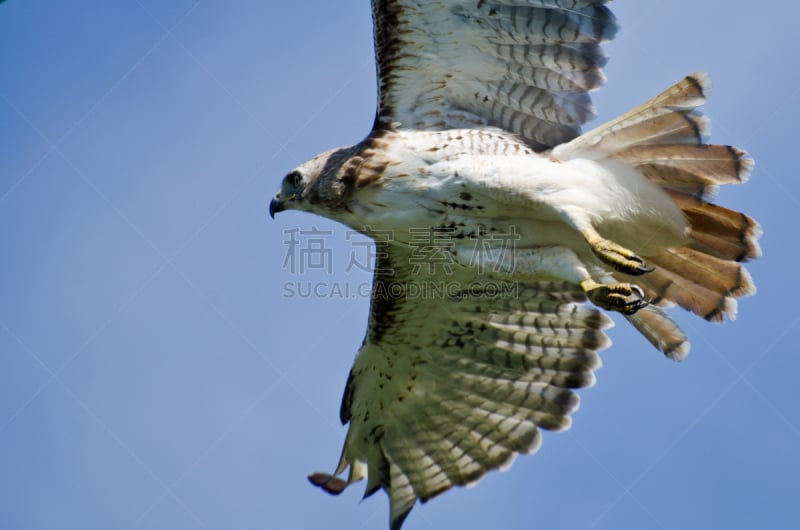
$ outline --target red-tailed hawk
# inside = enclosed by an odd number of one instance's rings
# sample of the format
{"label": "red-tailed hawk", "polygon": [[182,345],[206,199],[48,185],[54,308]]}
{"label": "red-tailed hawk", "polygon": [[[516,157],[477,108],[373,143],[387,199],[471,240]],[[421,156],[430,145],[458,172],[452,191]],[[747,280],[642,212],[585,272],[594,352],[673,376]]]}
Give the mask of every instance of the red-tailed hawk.
{"label": "red-tailed hawk", "polygon": [[745,182],[754,162],[736,147],[706,144],[708,122],[697,110],[708,94],[710,80],[703,74],[690,75],[663,93],[621,117],[581,135],[579,127],[595,115],[588,93],[603,84],[605,55],[599,44],[615,36],[617,25],[604,0],[372,0],[379,79],[379,104],[372,133],[358,144],[325,152],[288,173],[270,206],[271,215],[289,208],[311,212],[340,222],[376,239],[376,267],[368,331],[349,376],[341,406],[341,422],[350,424],[340,461],[332,474],[314,473],[310,481],[333,494],[366,477],[366,496],[384,488],[391,500],[391,528],[398,529],[417,500],[426,501],[456,485],[475,484],[488,470],[508,467],[518,453],[531,453],[540,447],[540,429],[566,430],[579,400],[573,389],[591,385],[600,362],[597,352],[610,344],[603,330],[612,323],[602,310],[621,312],[659,351],[676,360],[689,353],[688,338],[662,308],[676,304],[712,322],[736,317],[736,299],[756,290],[742,262],[759,256],[759,225],[746,215],[707,202],[718,185]]}

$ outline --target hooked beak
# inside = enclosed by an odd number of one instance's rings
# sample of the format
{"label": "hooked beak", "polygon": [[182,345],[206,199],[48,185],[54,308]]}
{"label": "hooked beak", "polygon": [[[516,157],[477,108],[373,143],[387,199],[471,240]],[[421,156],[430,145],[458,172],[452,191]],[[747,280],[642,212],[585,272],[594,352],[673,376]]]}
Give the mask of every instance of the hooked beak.
{"label": "hooked beak", "polygon": [[280,212],[286,209],[282,201],[274,197],[270,202],[269,207],[269,211],[270,217],[274,219],[274,215],[279,212]]}

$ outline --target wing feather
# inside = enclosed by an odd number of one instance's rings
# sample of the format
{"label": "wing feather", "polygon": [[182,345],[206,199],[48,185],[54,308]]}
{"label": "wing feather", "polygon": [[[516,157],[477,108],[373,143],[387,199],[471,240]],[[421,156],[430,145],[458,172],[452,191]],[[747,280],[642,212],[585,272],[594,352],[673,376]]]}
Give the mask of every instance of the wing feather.
{"label": "wing feather", "polygon": [[455,128],[496,126],[516,134],[535,150],[544,150],[577,137],[580,125],[594,118],[594,109],[587,93],[599,87],[605,80],[601,69],[607,58],[599,44],[612,38],[618,29],[614,16],[606,6],[606,0],[433,0],[372,0],[379,85],[379,105],[374,128],[410,128],[432,130]]}
{"label": "wing feather", "polygon": [[[347,383],[340,417],[350,423],[340,463],[334,474],[314,473],[309,479],[330,493],[339,494],[348,484],[367,475],[367,495],[382,487],[390,496],[392,528],[398,528],[417,500],[425,501],[454,486],[473,484],[490,470],[507,468],[518,453],[535,453],[541,442],[540,430],[566,430],[580,401],[574,389],[592,385],[601,362],[596,352],[611,345],[603,330],[612,324],[609,318],[588,303],[579,285],[549,281],[513,283],[503,288],[495,278],[460,269],[449,276],[411,274],[409,250],[397,244],[380,243],[369,328]],[[448,288],[448,297],[425,296],[424,283],[444,281],[451,286],[469,286],[463,289]],[[359,470],[346,481],[337,477],[349,466]]]}

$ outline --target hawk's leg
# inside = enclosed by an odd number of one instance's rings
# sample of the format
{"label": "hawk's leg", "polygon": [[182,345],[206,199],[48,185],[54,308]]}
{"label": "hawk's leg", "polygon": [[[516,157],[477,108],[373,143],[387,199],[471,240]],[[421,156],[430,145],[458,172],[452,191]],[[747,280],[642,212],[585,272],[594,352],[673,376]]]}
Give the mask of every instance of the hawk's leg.
{"label": "hawk's leg", "polygon": [[652,272],[654,269],[647,266],[644,260],[632,251],[610,240],[603,238],[592,226],[582,228],[581,233],[595,255],[602,261],[620,272],[630,275],[638,276],[648,272]]}
{"label": "hawk's leg", "polygon": [[461,264],[471,267],[476,267],[487,273],[508,275],[516,279],[529,279],[533,281],[549,278],[571,282],[579,285],[592,303],[604,309],[632,315],[649,303],[640,287],[632,284],[621,282],[599,283],[592,279],[587,268],[570,248],[558,246],[515,249],[500,252],[486,252],[471,248],[460,248],[454,255]]}

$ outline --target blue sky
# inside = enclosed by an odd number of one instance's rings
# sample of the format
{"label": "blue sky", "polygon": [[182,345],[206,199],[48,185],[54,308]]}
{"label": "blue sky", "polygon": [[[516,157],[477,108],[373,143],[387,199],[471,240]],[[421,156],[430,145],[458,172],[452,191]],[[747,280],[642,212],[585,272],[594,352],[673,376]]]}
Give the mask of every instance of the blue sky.
{"label": "blue sky", "polygon": [[[321,151],[360,140],[372,124],[376,98],[368,2],[215,2],[191,0],[77,1],[9,0],[0,9],[0,527],[18,529],[227,529],[386,528],[389,510],[383,493],[360,503],[360,486],[334,499],[308,485],[308,472],[333,469],[346,430],[338,424],[338,407],[347,372],[365,330],[368,300],[358,296],[286,297],[288,284],[323,281],[356,289],[371,276],[357,267],[346,270],[356,248],[343,227],[293,211],[270,221],[266,207],[286,170]],[[569,432],[546,435],[539,455],[520,458],[508,472],[488,475],[477,488],[454,490],[411,512],[406,529],[484,528],[778,528],[800,519],[800,411],[794,391],[800,365],[796,233],[800,195],[795,163],[798,96],[796,21],[800,7],[788,1],[767,9],[731,0],[619,1],[612,4],[623,28],[609,48],[608,85],[595,96],[601,120],[613,118],[695,70],[709,71],[715,90],[705,109],[712,119],[714,141],[742,146],[756,158],[756,173],[746,186],[723,190],[718,201],[755,216],[764,226],[764,257],[750,266],[760,293],[741,302],[738,321],[714,326],[676,312],[694,342],[690,357],[679,365],[662,358],[619,318],[596,387],[582,391],[582,405]],[[286,230],[321,230],[334,270],[292,271],[286,264]]]}

